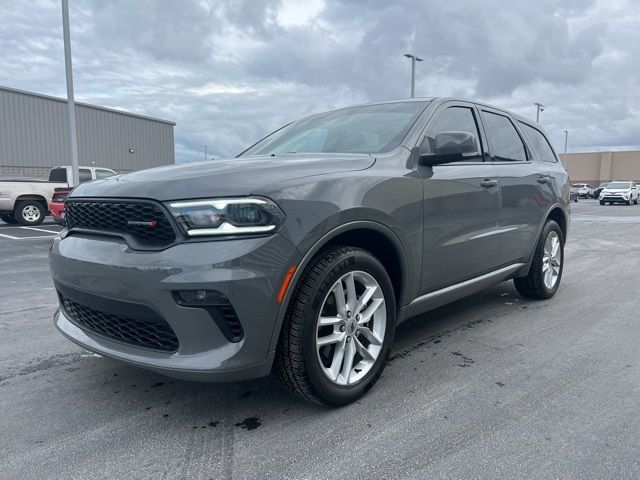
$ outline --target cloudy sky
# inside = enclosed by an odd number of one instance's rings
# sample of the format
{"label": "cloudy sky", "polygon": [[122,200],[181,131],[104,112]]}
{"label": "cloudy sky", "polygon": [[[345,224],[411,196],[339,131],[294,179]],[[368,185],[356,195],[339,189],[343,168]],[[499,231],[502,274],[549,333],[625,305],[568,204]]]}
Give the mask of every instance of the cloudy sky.
{"label": "cloudy sky", "polygon": [[[233,155],[266,133],[287,122],[307,114],[356,103],[408,97],[410,86],[410,63],[402,54],[411,50],[426,59],[417,67],[417,96],[458,96],[490,102],[535,119],[535,101],[548,105],[540,118],[559,151],[563,148],[564,130],[570,130],[570,151],[640,148],[640,4],[635,0],[432,0],[395,2],[383,0],[70,0],[76,100],[176,121],[176,160],[181,161],[202,160],[204,144],[215,157]],[[0,5],[0,85],[58,96],[66,95],[60,0],[1,0]]]}

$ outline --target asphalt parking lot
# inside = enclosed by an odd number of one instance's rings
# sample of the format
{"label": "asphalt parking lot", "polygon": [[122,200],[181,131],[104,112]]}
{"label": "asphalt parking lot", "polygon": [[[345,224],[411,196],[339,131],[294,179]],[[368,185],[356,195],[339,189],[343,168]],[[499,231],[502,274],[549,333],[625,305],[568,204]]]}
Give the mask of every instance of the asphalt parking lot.
{"label": "asphalt parking lot", "polygon": [[85,352],[58,335],[51,322],[57,303],[48,270],[47,251],[56,225],[46,223],[33,230],[0,224],[0,393],[2,445],[0,452],[0,477],[10,479],[164,478],[168,479],[393,478],[431,479],[446,478],[640,478],[640,361],[638,355],[640,337],[640,206],[600,206],[594,199],[574,204],[563,282],[555,299],[539,302],[523,300],[510,281],[401,325],[389,364],[377,386],[357,404],[333,410],[311,405],[286,394],[273,378],[228,385],[200,384],[175,381]]}

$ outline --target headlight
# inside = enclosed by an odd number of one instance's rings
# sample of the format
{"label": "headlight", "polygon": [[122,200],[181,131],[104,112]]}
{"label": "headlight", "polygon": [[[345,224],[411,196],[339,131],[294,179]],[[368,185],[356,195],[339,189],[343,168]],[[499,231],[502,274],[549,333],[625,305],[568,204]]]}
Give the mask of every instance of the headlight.
{"label": "headlight", "polygon": [[284,215],[277,205],[270,200],[258,198],[231,198],[227,199],[217,199],[197,200],[170,202],[168,206],[170,211],[188,236],[193,236],[255,234],[268,233],[276,229],[284,221]]}

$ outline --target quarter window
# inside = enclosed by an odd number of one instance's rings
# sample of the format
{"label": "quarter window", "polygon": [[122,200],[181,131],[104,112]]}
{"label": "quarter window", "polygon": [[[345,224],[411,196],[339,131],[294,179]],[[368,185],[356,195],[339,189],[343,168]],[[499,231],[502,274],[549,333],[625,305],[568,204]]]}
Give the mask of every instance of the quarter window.
{"label": "quarter window", "polygon": [[519,122],[524,132],[530,143],[536,157],[541,160],[552,163],[557,162],[557,157],[543,133],[527,124]]}
{"label": "quarter window", "polygon": [[81,183],[92,180],[91,171],[88,169],[79,169],[79,182]]}
{"label": "quarter window", "polygon": [[95,174],[96,172],[96,179],[101,179],[108,178],[115,175],[112,171],[100,169],[96,169]]}
{"label": "quarter window", "polygon": [[[479,155],[480,153],[480,138],[478,129],[473,110],[467,107],[449,107],[438,115],[434,122],[430,127],[427,135],[423,141],[421,147],[421,154],[431,154],[435,153],[435,138],[437,134],[444,132],[463,132],[472,134],[478,144]],[[469,161],[478,161],[478,158],[471,157]]]}
{"label": "quarter window", "polygon": [[485,125],[489,143],[491,147],[492,153],[496,160],[503,161],[526,161],[527,159],[525,148],[523,142],[509,118],[505,116],[485,111],[482,111],[482,117]]}

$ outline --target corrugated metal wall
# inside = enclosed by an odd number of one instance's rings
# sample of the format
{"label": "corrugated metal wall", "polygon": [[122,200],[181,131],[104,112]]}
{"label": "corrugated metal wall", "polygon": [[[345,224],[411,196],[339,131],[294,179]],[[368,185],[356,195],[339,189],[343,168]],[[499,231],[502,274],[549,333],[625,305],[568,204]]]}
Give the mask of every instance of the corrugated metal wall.
{"label": "corrugated metal wall", "polygon": [[[155,119],[123,113],[84,104],[76,104],[76,116],[79,164],[107,167],[122,172],[175,163],[173,123]],[[21,171],[32,173],[59,165],[69,165],[66,101],[58,99],[0,87],[0,173],[17,174]]]}

